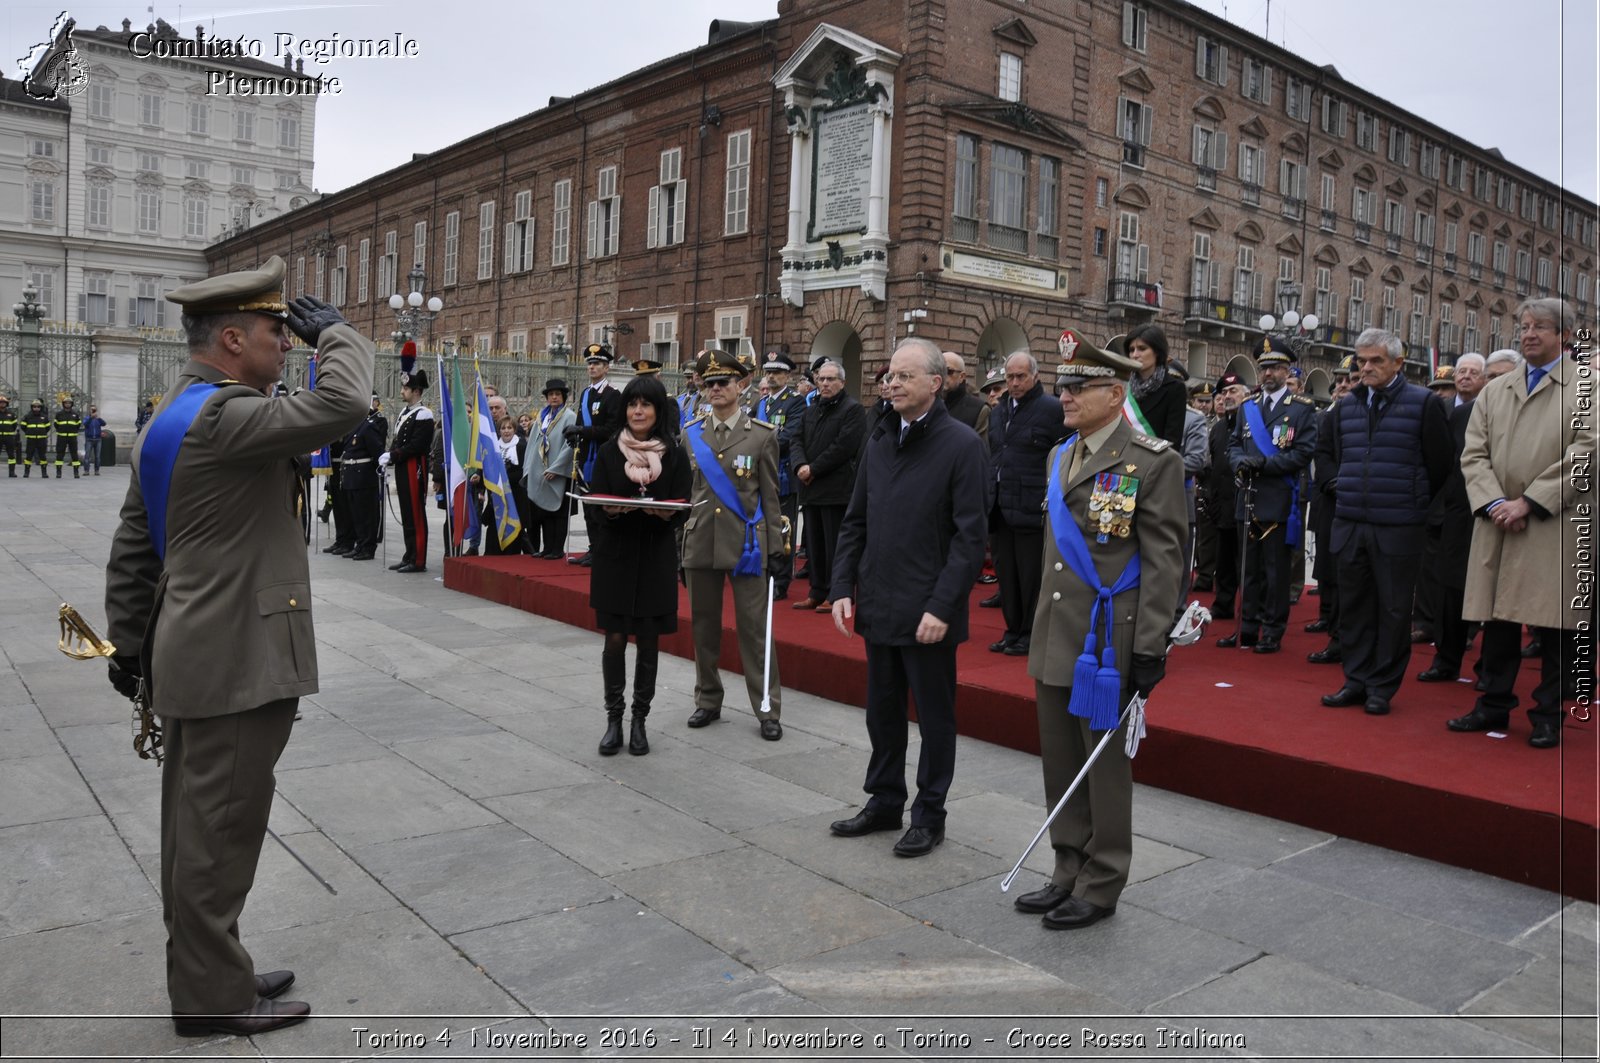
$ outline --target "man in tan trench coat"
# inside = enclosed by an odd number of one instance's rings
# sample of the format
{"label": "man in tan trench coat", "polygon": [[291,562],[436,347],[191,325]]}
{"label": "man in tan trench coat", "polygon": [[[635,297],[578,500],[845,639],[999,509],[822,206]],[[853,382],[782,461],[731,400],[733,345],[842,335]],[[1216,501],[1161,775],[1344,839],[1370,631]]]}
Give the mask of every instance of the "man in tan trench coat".
{"label": "man in tan trench coat", "polygon": [[[274,255],[261,269],[216,277],[177,289],[168,298],[181,306],[191,359],[134,446],[131,480],[107,568],[106,611],[110,637],[120,652],[111,665],[112,684],[125,695],[136,692],[140,679],[164,729],[161,814],[161,878],[169,996],[177,1034],[259,1034],[303,1020],[311,1009],[305,1003],[275,1000],[295,979],[287,970],[258,975],[239,937],[238,919],[254,879],[274,791],[274,767],[290,733],[299,697],[318,691],[307,556],[301,521],[304,499],[295,459],[352,429],[367,414],[374,350],[330,305],[304,296],[288,304],[282,295],[283,261]],[[277,398],[264,395],[281,377],[292,331],[320,353],[317,388]]]}
{"label": "man in tan trench coat", "polygon": [[[1565,355],[1575,319],[1560,299],[1534,299],[1517,308],[1523,368],[1493,380],[1479,393],[1468,423],[1461,463],[1470,505],[1475,516],[1463,610],[1464,619],[1484,622],[1482,657],[1484,690],[1470,714],[1447,721],[1450,730],[1464,732],[1504,729],[1519,701],[1512,690],[1520,667],[1520,627],[1527,623],[1541,637],[1542,671],[1529,713],[1532,729],[1528,744],[1540,749],[1560,743],[1562,668],[1593,674],[1590,582],[1578,583],[1578,553],[1592,553],[1594,510],[1595,370]],[[1575,644],[1591,649],[1587,660],[1562,660]]]}

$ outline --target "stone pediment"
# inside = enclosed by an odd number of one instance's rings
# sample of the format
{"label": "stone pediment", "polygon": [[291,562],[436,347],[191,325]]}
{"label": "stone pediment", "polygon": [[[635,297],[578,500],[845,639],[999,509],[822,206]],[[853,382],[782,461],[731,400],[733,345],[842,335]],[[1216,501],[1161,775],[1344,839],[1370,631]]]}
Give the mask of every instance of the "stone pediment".
{"label": "stone pediment", "polygon": [[1119,74],[1118,81],[1125,88],[1138,93],[1149,93],[1157,87],[1141,67],[1132,67]]}
{"label": "stone pediment", "polygon": [[1492,314],[1503,314],[1507,312],[1507,305],[1503,298],[1496,298],[1489,308]]}
{"label": "stone pediment", "polygon": [[1331,243],[1324,243],[1318,248],[1313,257],[1314,261],[1322,265],[1333,266],[1339,264],[1340,258],[1337,248]]}
{"label": "stone pediment", "polygon": [[1384,187],[1386,192],[1398,197],[1404,197],[1409,194],[1409,190],[1403,179],[1397,177],[1394,181]]}
{"label": "stone pediment", "polygon": [[1371,274],[1372,270],[1369,262],[1365,256],[1361,256],[1349,267],[1351,275],[1366,276]]}
{"label": "stone pediment", "polygon": [[996,37],[1019,45],[1024,48],[1030,48],[1038,43],[1036,37],[1020,17],[1013,17],[1002,22],[994,27],[992,32]]}
{"label": "stone pediment", "polygon": [[1147,192],[1138,183],[1127,183],[1118,187],[1112,200],[1120,205],[1141,208],[1149,207],[1151,201]]}
{"label": "stone pediment", "polygon": [[1218,98],[1212,95],[1207,95],[1200,98],[1193,107],[1193,114],[1218,122],[1226,121],[1226,112],[1224,106]]}
{"label": "stone pediment", "polygon": [[1427,274],[1423,274],[1412,286],[1414,291],[1427,292],[1431,291],[1431,279]]}
{"label": "stone pediment", "polygon": [[115,171],[107,167],[97,165],[89,167],[85,170],[85,176],[92,180],[114,180],[117,176]]}
{"label": "stone pediment", "polygon": [[1538,248],[1539,253],[1546,255],[1554,254],[1556,248],[1555,241],[1547,239],[1544,244],[1540,245]]}
{"label": "stone pediment", "polygon": [[1082,151],[1081,142],[1067,131],[1066,125],[1058,119],[1046,116],[1019,103],[978,102],[945,104],[944,110],[948,113],[960,114],[987,124],[1026,134],[1061,145],[1073,151]]}
{"label": "stone pediment", "polygon": [[1430,208],[1436,206],[1436,198],[1434,193],[1430,188],[1420,192],[1417,198],[1417,207]]}
{"label": "stone pediment", "polygon": [[1459,298],[1459,290],[1454,282],[1449,282],[1440,293],[1442,299],[1446,300],[1453,301]]}
{"label": "stone pediment", "polygon": [[1353,177],[1358,183],[1371,184],[1375,182],[1377,178],[1377,173],[1370,163],[1364,163],[1354,171]]}
{"label": "stone pediment", "polygon": [[1211,231],[1220,230],[1220,221],[1211,209],[1208,207],[1203,209],[1189,219],[1191,225],[1195,228]]}
{"label": "stone pediment", "polygon": [[1299,256],[1303,250],[1303,245],[1299,238],[1291,232],[1284,235],[1275,245],[1278,250],[1286,255]]}
{"label": "stone pediment", "polygon": [[820,23],[773,76],[773,85],[785,93],[785,103],[792,108],[802,99],[809,103],[814,96],[818,102],[838,106],[842,100],[852,102],[852,95],[862,98],[892,96],[893,72],[902,58],[900,54],[856,33],[828,23]]}
{"label": "stone pediment", "polygon": [[1240,133],[1245,136],[1261,139],[1265,139],[1269,134],[1268,129],[1259,117],[1253,116],[1240,126]]}
{"label": "stone pediment", "polygon": [[1487,216],[1485,212],[1478,210],[1469,219],[1469,225],[1476,229],[1484,229],[1487,225]]}
{"label": "stone pediment", "polygon": [[1306,139],[1302,133],[1294,130],[1280,141],[1280,146],[1284,153],[1298,156],[1304,155],[1306,148]]}
{"label": "stone pediment", "polygon": [[1460,202],[1456,200],[1452,200],[1444,209],[1442,213],[1448,219],[1459,219],[1464,212]]}
{"label": "stone pediment", "polygon": [[1465,300],[1465,306],[1475,310],[1483,307],[1483,300],[1480,292],[1475,291]]}
{"label": "stone pediment", "polygon": [[1401,270],[1395,265],[1390,264],[1380,275],[1382,280],[1387,283],[1396,284],[1403,283],[1404,276]]}
{"label": "stone pediment", "polygon": [[1247,220],[1237,227],[1234,234],[1238,240],[1254,243],[1260,243],[1264,238],[1264,234],[1260,227],[1252,220]]}
{"label": "stone pediment", "polygon": [[1512,231],[1508,223],[1502,221],[1500,225],[1493,230],[1493,235],[1504,238],[1508,238],[1512,235]]}
{"label": "stone pediment", "polygon": [[1331,148],[1319,156],[1318,161],[1324,169],[1337,172],[1344,166],[1345,161],[1341,153]]}

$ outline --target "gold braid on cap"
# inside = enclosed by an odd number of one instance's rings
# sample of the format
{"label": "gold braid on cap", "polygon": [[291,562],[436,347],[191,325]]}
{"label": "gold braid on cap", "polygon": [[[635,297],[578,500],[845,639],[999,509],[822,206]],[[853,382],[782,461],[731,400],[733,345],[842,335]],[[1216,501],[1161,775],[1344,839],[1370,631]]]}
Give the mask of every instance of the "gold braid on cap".
{"label": "gold braid on cap", "polygon": [[243,304],[237,307],[238,312],[252,312],[261,311],[277,313],[286,313],[288,309],[287,304],[283,302],[280,295],[276,301],[257,301]]}

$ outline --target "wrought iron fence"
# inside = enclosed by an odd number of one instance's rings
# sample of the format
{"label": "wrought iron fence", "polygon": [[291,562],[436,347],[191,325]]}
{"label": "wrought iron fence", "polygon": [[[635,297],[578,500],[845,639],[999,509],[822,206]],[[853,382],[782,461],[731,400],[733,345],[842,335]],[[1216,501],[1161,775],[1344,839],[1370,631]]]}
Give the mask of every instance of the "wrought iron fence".
{"label": "wrought iron fence", "polygon": [[95,350],[91,339],[85,330],[70,327],[58,328],[47,322],[38,334],[36,348],[38,355],[35,369],[29,364],[25,354],[27,339],[13,321],[10,327],[0,328],[0,389],[20,407],[36,397],[44,398],[48,407],[53,406],[62,395],[70,395],[81,410],[94,402]]}

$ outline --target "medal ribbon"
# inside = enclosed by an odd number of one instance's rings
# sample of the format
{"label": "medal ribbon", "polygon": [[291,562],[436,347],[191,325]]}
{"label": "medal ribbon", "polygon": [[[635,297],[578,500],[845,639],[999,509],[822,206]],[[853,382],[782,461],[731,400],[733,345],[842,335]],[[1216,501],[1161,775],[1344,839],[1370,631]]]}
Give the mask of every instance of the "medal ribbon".
{"label": "medal ribbon", "polygon": [[736,488],[714,451],[703,438],[704,420],[690,424],[685,430],[695,460],[706,481],[720,501],[745,524],[745,540],[740,559],[733,571],[734,576],[757,576],[763,572],[762,554],[756,527],[763,519],[763,511],[758,489],[755,513],[753,517],[747,515]]}

